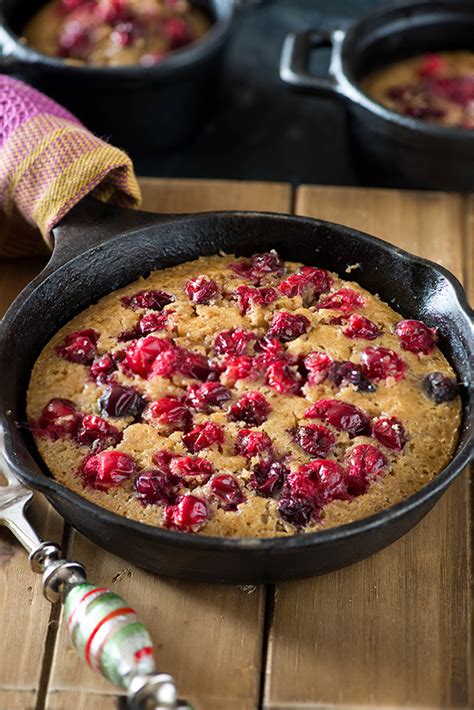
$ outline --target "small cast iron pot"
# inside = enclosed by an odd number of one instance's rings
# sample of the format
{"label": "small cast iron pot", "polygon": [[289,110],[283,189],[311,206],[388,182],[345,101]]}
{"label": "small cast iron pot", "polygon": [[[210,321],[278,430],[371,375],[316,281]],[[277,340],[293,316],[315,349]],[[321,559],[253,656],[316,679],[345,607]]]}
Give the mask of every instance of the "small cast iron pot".
{"label": "small cast iron pot", "polygon": [[[203,581],[234,583],[256,583],[310,576],[333,570],[360,560],[385,547],[409,530],[428,512],[469,461],[473,448],[473,420],[472,364],[474,357],[472,315],[459,282],[445,269],[353,229],[313,219],[275,214],[234,212],[208,213],[186,216],[161,216],[109,207],[88,198],[74,208],[55,231],[56,246],[48,266],[15,300],[0,325],[0,425],[4,431],[7,460],[22,482],[42,492],[61,515],[79,531],[99,545],[140,566],[165,575]],[[229,539],[179,533],[132,521],[95,505],[53,480],[40,458],[28,429],[17,424],[25,421],[26,390],[32,366],[44,345],[61,326],[97,299],[155,269],[169,267],[201,256],[227,252],[244,256],[275,248],[283,258],[318,265],[343,274],[348,264],[361,263],[358,279],[363,287],[377,293],[407,317],[420,318],[439,329],[441,348],[456,369],[463,402],[463,418],[459,443],[454,458],[435,479],[410,498],[372,517],[330,530],[284,538],[260,539]]]}
{"label": "small cast iron pot", "polygon": [[[286,38],[281,58],[280,75],[283,81],[299,90],[321,96],[331,96],[343,100],[349,115],[349,130],[355,167],[364,183],[372,184],[377,173],[377,184],[463,191],[474,190],[474,130],[458,128],[445,128],[393,112],[369,98],[360,88],[360,80],[372,71],[401,59],[427,52],[461,49],[474,49],[474,3],[470,0],[417,0],[381,8],[345,28],[334,29],[320,28],[290,35]],[[309,72],[311,50],[323,46],[333,47],[328,76],[319,76]]]}
{"label": "small cast iron pot", "polygon": [[126,149],[134,156],[170,149],[190,139],[215,105],[219,77],[224,51],[233,27],[239,0],[197,0],[195,4],[205,10],[215,22],[210,30],[202,39],[186,48],[175,52],[155,66],[146,68],[135,65],[122,67],[97,67],[68,64],[62,59],[47,56],[20,42],[21,32],[28,19],[44,4],[46,0],[2,0],[3,17],[0,32],[0,71],[7,72],[31,84],[64,105],[95,133],[108,138],[116,145]]}

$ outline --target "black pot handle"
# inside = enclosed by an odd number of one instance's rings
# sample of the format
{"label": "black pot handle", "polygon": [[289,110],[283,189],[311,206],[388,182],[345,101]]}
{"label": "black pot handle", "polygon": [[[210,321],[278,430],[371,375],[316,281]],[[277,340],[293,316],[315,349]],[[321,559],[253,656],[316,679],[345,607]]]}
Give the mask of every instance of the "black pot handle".
{"label": "black pot handle", "polygon": [[[282,51],[280,65],[280,78],[286,83],[299,90],[312,92],[320,95],[341,96],[345,94],[340,82],[340,48],[345,36],[345,31],[341,29],[318,28],[320,29],[288,34],[285,40]],[[316,75],[309,72],[309,63],[311,51],[319,47],[331,47],[332,51],[329,71],[326,76]]]}

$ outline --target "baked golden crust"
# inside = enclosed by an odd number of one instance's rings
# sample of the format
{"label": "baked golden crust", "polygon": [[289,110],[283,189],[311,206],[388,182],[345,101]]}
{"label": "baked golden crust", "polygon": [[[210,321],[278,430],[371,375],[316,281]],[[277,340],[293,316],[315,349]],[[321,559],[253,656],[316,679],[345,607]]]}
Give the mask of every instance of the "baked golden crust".
{"label": "baked golden crust", "polygon": [[[152,375],[147,378],[132,372],[117,354],[143,340],[119,341],[118,335],[133,331],[148,309],[126,307],[121,299],[141,291],[160,289],[175,299],[160,311],[169,314],[166,327],[147,336],[172,341],[174,346],[206,356],[221,365],[218,376],[230,394],[230,399],[206,412],[189,409],[192,422],[186,429],[210,421],[223,427],[224,440],[220,448],[215,444],[196,453],[213,465],[215,475],[231,474],[245,498],[234,510],[226,510],[212,492],[209,481],[197,476],[178,485],[177,496],[190,493],[206,502],[209,518],[204,524],[188,528],[206,535],[245,537],[268,537],[320,530],[358,520],[389,507],[416,492],[446,466],[454,452],[458,436],[461,409],[459,396],[436,404],[423,389],[422,380],[433,371],[453,379],[454,372],[436,345],[428,355],[404,349],[394,327],[402,318],[394,310],[359,286],[332,273],[329,295],[345,287],[364,299],[354,310],[378,326],[381,333],[371,340],[346,336],[349,312],[320,307],[329,294],[285,296],[277,287],[291,274],[300,273],[300,264],[284,262],[281,270],[261,276],[258,286],[275,290],[275,300],[265,305],[251,303],[245,315],[235,293],[239,284],[254,287],[255,279],[228,267],[236,262],[233,256],[205,257],[154,273],[106,296],[70,321],[46,345],[34,366],[28,391],[27,410],[38,449],[55,478],[78,494],[114,512],[151,525],[162,526],[166,518],[164,503],[145,505],[135,496],[133,475],[120,484],[101,491],[85,483],[80,466],[98,450],[78,443],[73,435],[53,437],[38,426],[44,408],[53,397],[71,401],[81,415],[99,415],[121,432],[121,442],[109,448],[131,455],[139,471],[156,468],[155,452],[164,450],[182,457],[191,455],[183,442],[183,430],[172,431],[146,415],[152,402],[171,396],[184,399],[199,381],[174,370],[169,376]],[[287,481],[268,496],[255,494],[255,468],[264,455],[249,458],[235,452],[238,433],[242,428],[265,432],[271,437],[273,459],[284,462],[287,472],[298,472],[301,466],[321,459],[337,462],[347,472],[349,452],[361,444],[376,446],[386,463],[381,471],[367,477],[368,490],[358,495],[353,487],[350,499],[335,499],[318,507],[306,526],[295,526],[277,512],[288,485]],[[224,367],[227,355],[218,355],[214,345],[217,334],[239,327],[261,339],[267,334],[275,315],[281,312],[302,315],[309,321],[306,333],[280,344],[292,375],[302,386],[298,394],[279,393],[261,370],[256,379],[243,378],[235,380]],[[372,378],[372,392],[343,381],[338,384],[325,373],[310,378],[301,363],[311,351],[329,355],[333,363],[351,362],[361,367],[361,354],[369,347],[386,348],[398,355],[405,365],[401,377]],[[323,419],[313,419],[303,416],[312,404],[328,399],[357,406],[375,423],[376,419],[396,417],[407,434],[400,450],[385,446],[366,430],[354,436]],[[119,361],[106,383],[93,380],[90,365],[71,362],[58,352],[69,334],[91,328],[98,333],[96,359],[109,352]],[[143,417],[112,417],[99,410],[99,399],[113,381],[138,391],[149,402]],[[271,408],[263,424],[249,426],[228,413],[243,394],[252,390],[263,394]],[[295,439],[295,427],[315,424],[327,426],[335,440],[327,455],[310,456]],[[215,283],[218,293],[207,303],[196,303],[186,294],[185,285],[203,274]],[[259,350],[252,339],[247,351],[257,358]]]}

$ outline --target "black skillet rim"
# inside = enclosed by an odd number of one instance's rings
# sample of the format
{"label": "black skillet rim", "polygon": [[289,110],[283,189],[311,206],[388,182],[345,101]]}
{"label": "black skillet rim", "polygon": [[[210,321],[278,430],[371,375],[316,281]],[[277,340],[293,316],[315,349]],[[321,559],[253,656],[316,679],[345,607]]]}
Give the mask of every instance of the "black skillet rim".
{"label": "black skillet rim", "polygon": [[220,16],[214,13],[213,22],[210,29],[198,40],[181,49],[175,50],[156,65],[146,67],[136,64],[117,66],[108,66],[80,65],[70,64],[64,59],[47,55],[36,50],[27,44],[23,44],[19,35],[14,32],[8,27],[6,22],[3,23],[3,31],[8,39],[15,47],[14,59],[35,67],[42,67],[58,69],[67,73],[102,78],[120,77],[126,75],[132,78],[144,76],[160,78],[170,75],[176,71],[204,61],[213,50],[220,45],[228,31],[233,20],[237,7],[229,0],[229,7],[227,16]]}
{"label": "black skillet rim", "polygon": [[[225,548],[230,550],[243,548],[254,551],[279,552],[289,551],[299,547],[310,547],[345,539],[371,530],[380,528],[415,509],[432,498],[437,499],[466,467],[474,455],[474,437],[465,442],[461,450],[457,450],[448,465],[431,481],[414,494],[398,503],[373,515],[345,525],[311,533],[303,533],[285,537],[259,538],[230,538],[175,532],[136,521],[117,514],[89,501],[46,475],[42,473],[43,480],[38,484],[38,473],[31,473],[18,462],[9,429],[15,423],[7,424],[4,430],[7,460],[14,469],[37,490],[54,499],[58,495],[67,499],[69,503],[74,504],[90,518],[102,517],[103,522],[130,529],[139,534],[147,535],[151,543],[157,541],[179,547],[183,546],[210,551]],[[459,310],[471,324],[471,335],[474,335],[473,312],[469,305],[463,288],[457,278],[441,265],[424,258],[413,255],[381,239],[347,226],[317,219],[274,213],[227,211],[175,217],[173,222],[211,215],[237,217],[276,217],[315,225],[335,227],[356,234],[359,239],[376,245],[384,250],[394,252],[402,261],[421,265],[437,272],[449,282]],[[130,236],[144,229],[134,229],[107,240],[108,245],[119,241],[126,235]],[[96,245],[63,264],[55,273],[77,259],[81,259],[85,253],[98,249]],[[472,402],[474,390],[472,383],[466,383],[467,398]],[[24,442],[25,449],[36,459],[39,455]],[[5,413],[0,411],[0,420],[5,418]],[[462,415],[466,416],[466,407],[464,403]],[[3,323],[8,321],[9,308]]]}
{"label": "black skillet rim", "polygon": [[[361,89],[359,81],[355,78],[350,61],[345,55],[347,46],[360,31],[363,24],[370,21],[389,17],[392,13],[403,10],[413,10],[418,7],[422,15],[425,8],[433,13],[440,9],[432,7],[435,3],[430,0],[401,0],[379,8],[363,16],[348,26],[341,43],[337,64],[334,69],[334,75],[337,81],[336,91],[353,103],[382,119],[401,128],[407,129],[431,138],[448,139],[454,139],[461,143],[474,146],[474,130],[460,127],[445,127],[398,113],[387,108],[373,100]],[[453,4],[450,8],[450,3],[446,2],[442,11],[454,17],[457,13],[457,9]],[[474,5],[465,0],[459,0],[465,3],[465,9],[463,13],[472,14],[474,23]]]}

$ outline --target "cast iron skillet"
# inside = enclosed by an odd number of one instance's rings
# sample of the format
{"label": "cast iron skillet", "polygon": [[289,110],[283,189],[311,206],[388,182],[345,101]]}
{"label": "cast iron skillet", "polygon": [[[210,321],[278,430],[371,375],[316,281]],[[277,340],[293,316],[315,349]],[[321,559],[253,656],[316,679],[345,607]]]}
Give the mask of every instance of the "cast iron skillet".
{"label": "cast iron skillet", "polygon": [[[56,246],[49,265],[19,296],[2,321],[0,333],[0,420],[5,432],[6,457],[21,481],[43,493],[62,516],[93,542],[140,566],[165,575],[203,581],[234,583],[258,583],[315,575],[333,570],[360,560],[385,547],[409,530],[427,513],[468,462],[472,451],[472,379],[471,364],[474,358],[472,315],[459,282],[447,270],[353,229],[313,219],[275,214],[235,212],[207,213],[188,216],[161,216],[112,208],[88,198],[71,211],[55,231]],[[25,394],[31,368],[42,347],[59,328],[81,310],[104,295],[157,268],[169,267],[202,255],[214,255],[221,250],[243,256],[275,247],[283,258],[321,266],[343,274],[348,264],[361,263],[356,279],[368,290],[375,292],[408,317],[420,318],[439,329],[441,347],[456,369],[463,399],[463,424],[456,456],[440,475],[411,498],[370,518],[331,530],[287,538],[261,539],[223,539],[173,532],[134,522],[94,505],[51,479],[39,458],[27,429],[16,424],[25,420]]]}
{"label": "cast iron skillet", "polygon": [[96,67],[68,64],[62,59],[47,56],[22,43],[19,38],[28,20],[47,0],[0,0],[0,69],[28,82],[65,106],[93,131],[135,155],[143,155],[175,147],[192,137],[215,105],[220,71],[224,53],[234,27],[237,7],[250,0],[195,0],[195,4],[203,8],[214,19],[214,25],[201,40],[171,55],[156,66],[144,68],[140,66]]}
{"label": "cast iron skillet", "polygon": [[[342,100],[348,111],[348,123],[355,166],[365,184],[371,184],[374,174],[378,175],[377,183],[403,187],[410,186],[447,190],[470,191],[474,190],[474,130],[442,127],[396,113],[375,102],[362,92],[359,83],[369,72],[403,58],[428,52],[459,49],[474,49],[474,0],[405,0],[377,10],[344,28],[320,28],[290,35],[286,39],[281,57],[280,74],[283,81],[298,90],[317,95],[330,96]],[[332,46],[332,53],[329,72],[326,76],[314,75],[309,69],[311,50],[321,46]]]}

